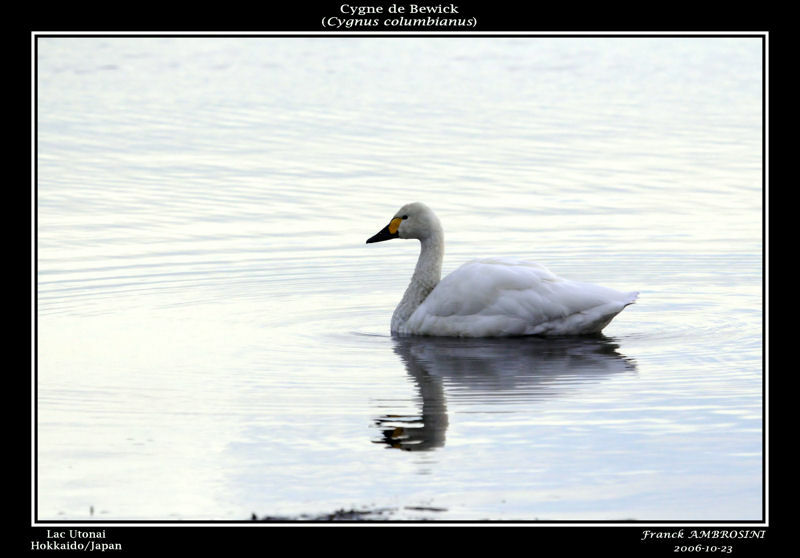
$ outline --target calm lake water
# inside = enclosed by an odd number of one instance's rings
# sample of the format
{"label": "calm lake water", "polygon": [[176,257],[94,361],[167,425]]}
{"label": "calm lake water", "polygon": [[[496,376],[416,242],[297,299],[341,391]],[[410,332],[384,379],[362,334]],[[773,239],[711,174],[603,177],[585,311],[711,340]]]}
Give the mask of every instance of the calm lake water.
{"label": "calm lake water", "polygon": [[[258,518],[313,519],[344,509],[371,520],[762,520],[763,349],[762,340],[762,43],[760,38],[327,37],[152,38],[48,37],[37,40],[37,511],[39,520],[244,520]],[[475,340],[391,337],[388,322],[409,280],[420,247],[416,241],[364,244],[409,201],[423,201],[438,213],[446,233],[445,274],[473,257],[500,255],[532,259],[565,277],[642,293],[598,338]]]}

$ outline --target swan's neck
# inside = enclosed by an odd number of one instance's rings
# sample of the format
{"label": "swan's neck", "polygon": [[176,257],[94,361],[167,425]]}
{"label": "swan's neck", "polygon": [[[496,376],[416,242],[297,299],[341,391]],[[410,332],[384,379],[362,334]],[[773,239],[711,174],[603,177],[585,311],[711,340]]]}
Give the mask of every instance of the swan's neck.
{"label": "swan's neck", "polygon": [[441,279],[441,269],[444,252],[444,240],[442,231],[437,231],[421,240],[421,248],[419,257],[409,285],[400,303],[395,310],[392,319],[391,328],[392,332],[402,332],[402,326],[436,286]]}

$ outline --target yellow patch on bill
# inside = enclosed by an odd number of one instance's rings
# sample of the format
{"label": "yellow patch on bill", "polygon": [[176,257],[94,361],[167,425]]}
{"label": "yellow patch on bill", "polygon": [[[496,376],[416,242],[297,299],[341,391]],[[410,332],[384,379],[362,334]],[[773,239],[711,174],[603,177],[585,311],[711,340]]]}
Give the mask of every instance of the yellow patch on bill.
{"label": "yellow patch on bill", "polygon": [[402,222],[402,218],[396,218],[392,219],[389,225],[389,232],[394,235],[397,231],[401,222]]}

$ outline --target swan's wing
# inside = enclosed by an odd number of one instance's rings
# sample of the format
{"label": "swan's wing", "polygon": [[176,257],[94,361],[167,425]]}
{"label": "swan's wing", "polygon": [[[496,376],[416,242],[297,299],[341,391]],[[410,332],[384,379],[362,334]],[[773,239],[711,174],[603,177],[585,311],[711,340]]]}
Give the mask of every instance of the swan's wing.
{"label": "swan's wing", "polygon": [[540,265],[528,261],[505,259],[483,259],[466,263],[443,279],[411,316],[406,325],[410,331],[422,334],[472,336],[478,337],[511,335],[587,333],[600,330],[620,311],[635,300],[637,293],[624,293],[601,286],[562,279]]}

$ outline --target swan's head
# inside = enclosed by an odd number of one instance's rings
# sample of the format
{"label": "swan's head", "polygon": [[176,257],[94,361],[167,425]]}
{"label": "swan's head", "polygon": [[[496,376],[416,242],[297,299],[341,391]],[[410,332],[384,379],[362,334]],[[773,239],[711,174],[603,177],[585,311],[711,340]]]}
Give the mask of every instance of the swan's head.
{"label": "swan's head", "polygon": [[373,243],[398,238],[414,238],[423,240],[437,234],[441,234],[441,225],[438,219],[431,209],[421,202],[414,202],[403,206],[390,221],[388,225],[375,235],[367,240],[366,243]]}

